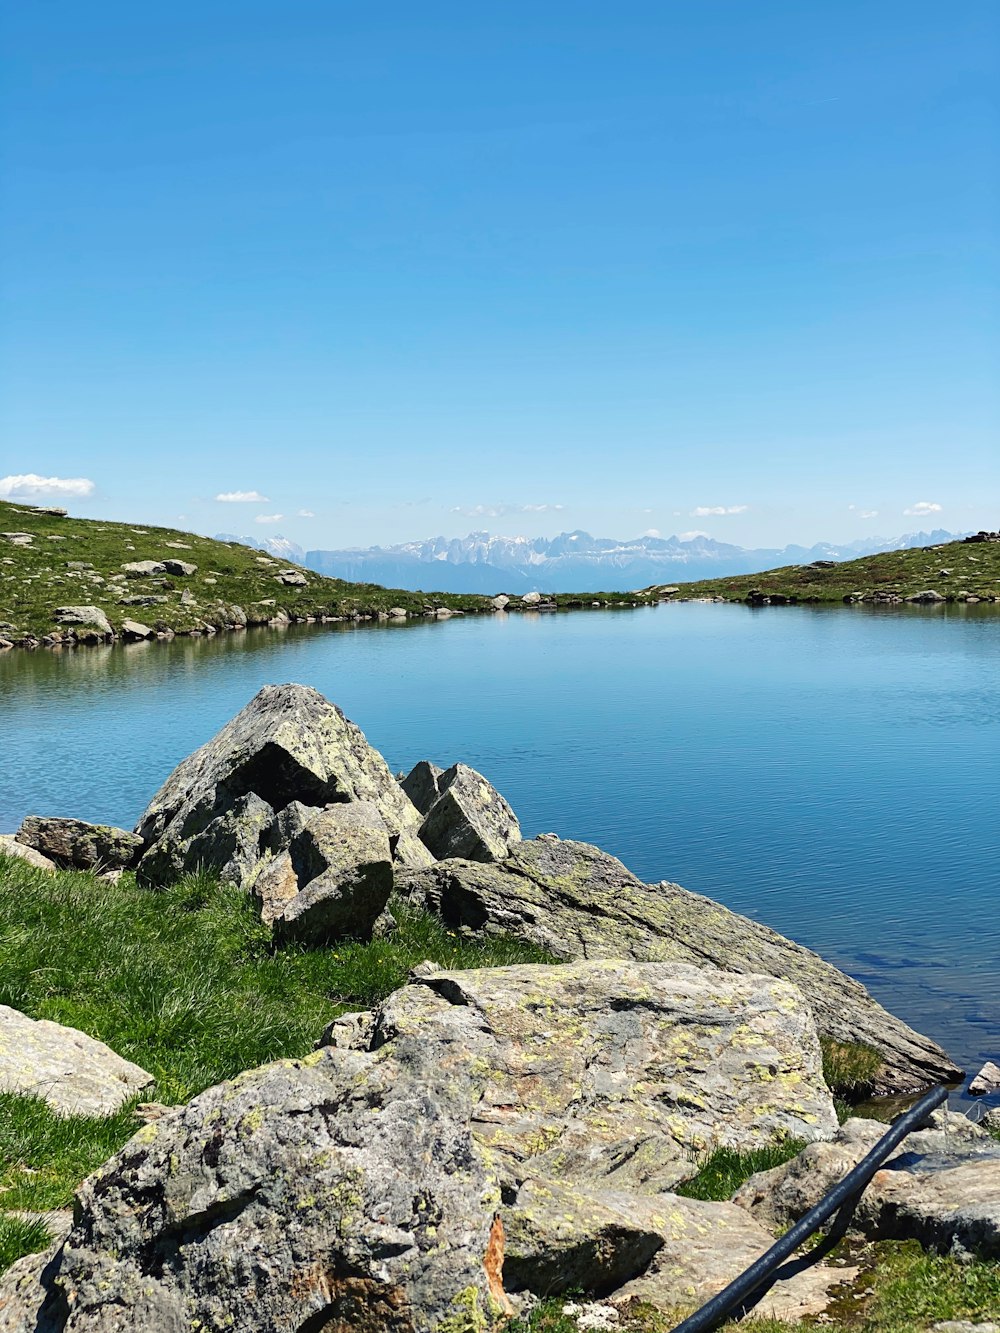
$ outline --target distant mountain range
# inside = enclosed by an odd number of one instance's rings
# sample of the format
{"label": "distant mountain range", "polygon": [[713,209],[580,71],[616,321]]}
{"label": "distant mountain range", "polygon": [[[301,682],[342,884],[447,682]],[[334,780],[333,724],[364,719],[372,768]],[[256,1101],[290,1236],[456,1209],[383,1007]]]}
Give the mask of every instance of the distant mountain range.
{"label": "distant mountain range", "polygon": [[965,535],[936,530],[888,538],[875,537],[843,544],[749,549],[701,536],[687,538],[642,536],[631,540],[599,539],[583,531],[562,533],[553,538],[502,537],[476,531],[463,538],[435,538],[385,547],[307,551],[280,535],[266,539],[219,534],[218,540],[238,541],[332,577],[415,590],[486,593],[625,591],[655,583],[680,582],[759,572],[776,567],[819,560],[846,561],[870,554],[945,543]]}

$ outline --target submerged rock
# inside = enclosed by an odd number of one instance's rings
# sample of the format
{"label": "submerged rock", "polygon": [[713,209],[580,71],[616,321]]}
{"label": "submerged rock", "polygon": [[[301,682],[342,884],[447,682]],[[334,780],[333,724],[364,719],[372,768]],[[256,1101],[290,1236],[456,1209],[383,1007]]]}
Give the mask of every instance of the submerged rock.
{"label": "submerged rock", "polygon": [[60,1115],[98,1116],[111,1114],[136,1093],[152,1084],[153,1076],[119,1056],[105,1044],[75,1029],[45,1020],[34,1020],[17,1010],[0,1005],[0,1091],[41,1098]]}
{"label": "submerged rock", "polygon": [[18,842],[37,851],[62,867],[89,870],[127,869],[135,863],[142,850],[142,840],[132,833],[112,826],[93,824],[73,818],[28,816],[23,821],[16,835]]}
{"label": "submerged rock", "polygon": [[863,986],[809,950],[711,900],[669,883],[643,884],[616,859],[592,845],[545,836],[515,845],[504,862],[490,865],[452,858],[423,871],[398,875],[398,886],[417,902],[440,914],[448,925],[467,934],[503,933],[526,939],[562,958],[623,958],[684,961],[718,967],[731,972],[763,973],[792,980],[810,999],[820,1031],[843,1043],[860,1042],[877,1049],[885,1062],[873,1081],[881,1092],[914,1090],[936,1081],[956,1081],[962,1074],[941,1048],[880,1007]]}

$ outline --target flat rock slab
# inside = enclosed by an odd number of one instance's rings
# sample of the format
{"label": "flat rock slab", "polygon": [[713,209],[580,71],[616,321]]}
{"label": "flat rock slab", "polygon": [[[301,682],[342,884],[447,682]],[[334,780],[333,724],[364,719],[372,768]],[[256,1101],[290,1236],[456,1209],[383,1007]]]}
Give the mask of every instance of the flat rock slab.
{"label": "flat rock slab", "polygon": [[104,611],[94,605],[68,605],[57,608],[53,618],[63,624],[92,628],[109,635],[113,633],[112,626]]}
{"label": "flat rock slab", "polygon": [[89,870],[126,869],[136,862],[142,850],[142,840],[132,833],[112,826],[93,824],[72,818],[32,816],[25,817],[16,835],[18,842],[39,852],[62,867]]}
{"label": "flat rock slab", "polygon": [[746,1150],[788,1136],[809,1140],[832,1136],[837,1126],[832,1100],[822,1078],[818,1041],[809,1007],[790,983],[763,976],[738,976],[682,964],[644,964],[609,960],[550,966],[532,965],[447,972],[426,964],[414,973],[414,983],[394,993],[358,1031],[356,1016],[346,1020],[349,1040],[374,1049],[404,1033],[434,1043],[465,1045],[489,1076],[473,1119],[473,1133],[504,1181],[517,1185],[529,1174],[579,1182],[599,1180],[647,1192],[667,1189],[691,1175],[696,1156],[721,1145]]}
{"label": "flat rock slab", "polygon": [[133,1095],[152,1084],[154,1080],[147,1072],[119,1056],[103,1043],[77,1030],[46,1020],[34,1020],[12,1008],[0,1005],[0,1091],[41,1098],[60,1115],[98,1116],[111,1114]]}
{"label": "flat rock slab", "polygon": [[516,844],[504,861],[489,865],[458,859],[445,860],[424,871],[397,876],[397,888],[441,916],[449,926],[469,935],[503,933],[526,939],[562,958],[623,958],[684,961],[740,972],[786,977],[809,997],[820,1031],[841,1042],[862,1042],[881,1052],[885,1063],[876,1080],[880,1091],[918,1090],[936,1081],[959,1081],[962,1072],[940,1047],[882,1008],[861,985],[811,951],[711,900],[669,883],[644,884],[616,859],[592,845],[545,836]]}

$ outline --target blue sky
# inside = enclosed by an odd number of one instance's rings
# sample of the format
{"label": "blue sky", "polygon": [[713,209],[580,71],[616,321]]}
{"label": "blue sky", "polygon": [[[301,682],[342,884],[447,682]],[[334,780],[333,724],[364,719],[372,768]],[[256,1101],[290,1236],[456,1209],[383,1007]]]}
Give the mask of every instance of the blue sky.
{"label": "blue sky", "polygon": [[[4,290],[0,491],[30,499],[64,491],[74,512],[265,536],[279,530],[311,547],[382,543],[479,528],[541,535],[579,526],[606,536],[699,530],[747,545],[1000,524],[1000,396],[997,304],[1000,191],[1000,13],[993,0],[824,2],[513,0],[503,5],[307,2],[139,4],[38,0],[6,11],[1,119],[7,179],[0,214]],[[43,487],[22,477],[93,483]]]}

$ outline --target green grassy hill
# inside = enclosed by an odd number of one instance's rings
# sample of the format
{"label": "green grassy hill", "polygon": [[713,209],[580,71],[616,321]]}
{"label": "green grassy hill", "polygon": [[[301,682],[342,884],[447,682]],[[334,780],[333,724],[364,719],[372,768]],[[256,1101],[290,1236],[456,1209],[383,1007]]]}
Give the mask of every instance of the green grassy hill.
{"label": "green grassy hill", "polygon": [[[0,645],[58,641],[99,642],[115,637],[148,637],[126,629],[127,620],[160,635],[208,633],[248,625],[386,616],[392,608],[400,608],[410,616],[423,616],[439,610],[468,613],[492,611],[491,600],[482,595],[414,592],[331,579],[238,543],[222,542],[179,530],[76,518],[48,509],[0,501]],[[622,605],[628,600],[624,594],[596,594],[604,605]],[[559,607],[590,605],[592,598],[558,598]],[[145,572],[125,567],[143,562],[169,567]],[[71,608],[95,608],[99,615],[66,613]],[[510,610],[525,609],[520,599],[512,598]]]}
{"label": "green grassy hill", "polygon": [[644,596],[675,600],[698,598],[719,598],[729,601],[845,602],[891,603],[917,599],[927,601],[1000,602],[1000,540],[956,542],[925,548],[913,548],[868,556],[848,562],[794,565],[759,573],[673,585],[654,585],[644,591]]}

